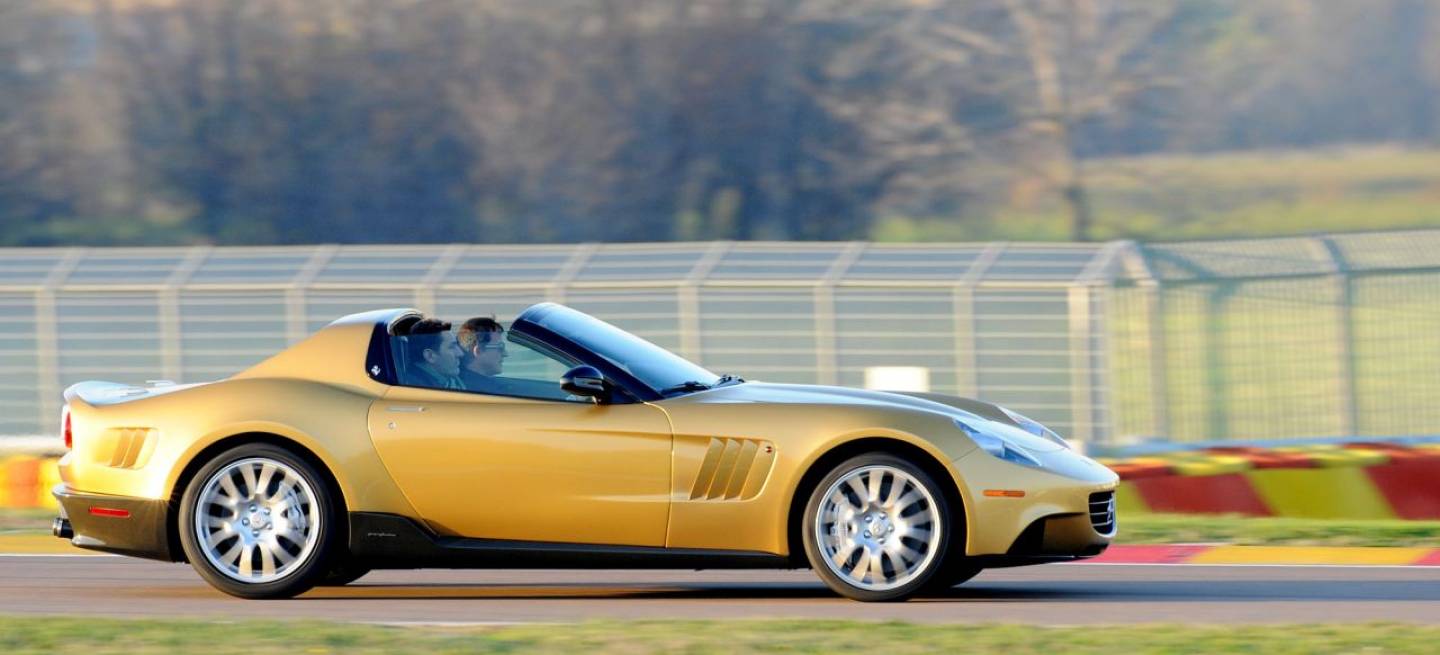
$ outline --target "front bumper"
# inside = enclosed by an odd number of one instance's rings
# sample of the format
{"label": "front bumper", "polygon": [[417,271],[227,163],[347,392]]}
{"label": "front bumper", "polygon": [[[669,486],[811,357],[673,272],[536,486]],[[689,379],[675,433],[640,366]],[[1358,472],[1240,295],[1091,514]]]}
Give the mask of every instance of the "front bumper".
{"label": "front bumper", "polygon": [[[993,560],[992,566],[998,566],[1093,557],[1106,549],[1117,533],[1113,510],[1113,496],[1119,477],[1104,467],[1066,451],[1044,454],[1045,468],[1033,468],[1001,461],[976,450],[954,462],[966,487],[968,523],[966,554],[971,557]],[[985,494],[987,490],[1022,490],[1024,495],[992,497]],[[1103,510],[1109,513],[1107,524],[1105,515],[1092,516],[1092,511]]]}
{"label": "front bumper", "polygon": [[77,547],[106,552],[166,561],[178,561],[177,553],[170,543],[167,527],[170,514],[169,501],[79,492],[70,489],[64,484],[58,484],[51,490],[60,507],[60,519],[68,521],[71,532],[70,542]]}

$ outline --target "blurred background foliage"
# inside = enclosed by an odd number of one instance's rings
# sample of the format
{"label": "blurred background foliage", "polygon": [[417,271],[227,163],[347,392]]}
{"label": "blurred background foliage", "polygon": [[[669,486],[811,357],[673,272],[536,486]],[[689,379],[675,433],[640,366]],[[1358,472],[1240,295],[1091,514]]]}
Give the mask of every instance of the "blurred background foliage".
{"label": "blurred background foliage", "polygon": [[0,0],[0,245],[650,241],[722,239],[1168,239],[1440,224],[1440,2],[1412,0],[618,0]]}

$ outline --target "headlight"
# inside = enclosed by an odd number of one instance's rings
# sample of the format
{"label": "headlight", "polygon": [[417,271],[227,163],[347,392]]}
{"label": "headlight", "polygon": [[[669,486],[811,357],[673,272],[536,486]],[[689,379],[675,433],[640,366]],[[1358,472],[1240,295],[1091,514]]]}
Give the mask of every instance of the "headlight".
{"label": "headlight", "polygon": [[1038,422],[1022,415],[1002,407],[1000,409],[1023,429],[1031,434],[1050,440],[1067,449],[1071,448],[1070,444],[1064,439],[1054,432]]}
{"label": "headlight", "polygon": [[982,449],[996,458],[1014,463],[1037,468],[1043,466],[1039,460],[1015,440],[1001,434],[991,431],[982,431],[958,419],[954,419],[955,425],[974,441]]}

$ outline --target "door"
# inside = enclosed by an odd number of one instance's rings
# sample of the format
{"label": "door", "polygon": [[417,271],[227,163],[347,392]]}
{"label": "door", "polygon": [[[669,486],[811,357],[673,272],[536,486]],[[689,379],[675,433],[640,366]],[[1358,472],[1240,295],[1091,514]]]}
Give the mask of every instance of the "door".
{"label": "door", "polygon": [[571,363],[508,340],[506,372],[493,386],[510,395],[396,385],[370,407],[369,428],[384,463],[422,518],[443,534],[477,538],[618,545],[664,546],[669,511],[671,430],[663,410],[643,403],[600,405],[583,398],[567,398],[558,388],[558,371]]}

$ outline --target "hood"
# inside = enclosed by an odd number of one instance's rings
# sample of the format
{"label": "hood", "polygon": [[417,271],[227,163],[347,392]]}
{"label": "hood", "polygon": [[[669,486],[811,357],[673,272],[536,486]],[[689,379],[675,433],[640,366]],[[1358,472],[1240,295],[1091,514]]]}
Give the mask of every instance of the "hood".
{"label": "hood", "polygon": [[1042,439],[1029,439],[1030,435],[1013,422],[998,406],[980,401],[940,394],[876,391],[833,386],[747,382],[722,387],[685,396],[693,402],[718,403],[745,403],[871,406],[895,410],[922,412],[964,421],[979,428],[981,424],[991,424],[995,429],[1003,431],[1017,430],[1026,437],[1027,448],[1040,451],[1063,450],[1061,446]]}

